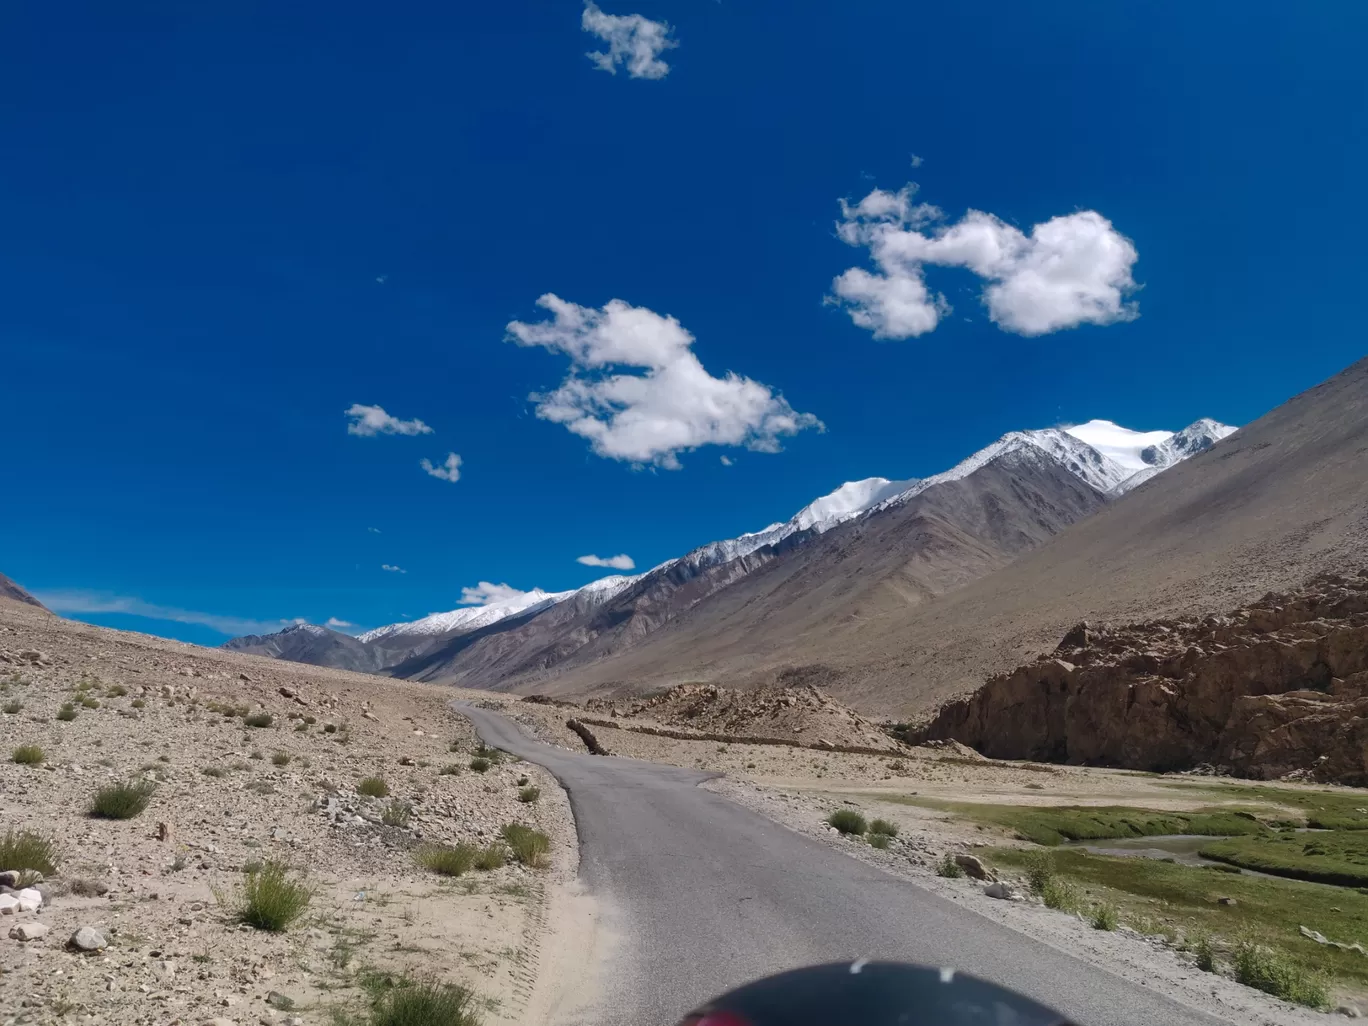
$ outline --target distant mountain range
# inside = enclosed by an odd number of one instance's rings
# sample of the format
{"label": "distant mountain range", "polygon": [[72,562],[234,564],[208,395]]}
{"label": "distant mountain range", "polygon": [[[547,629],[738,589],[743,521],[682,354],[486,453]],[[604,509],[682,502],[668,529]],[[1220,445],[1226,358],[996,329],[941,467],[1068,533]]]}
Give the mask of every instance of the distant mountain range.
{"label": "distant mountain range", "polygon": [[770,660],[766,623],[818,625],[836,618],[860,617],[860,600],[872,589],[888,590],[912,605],[990,573],[1097,511],[1162,471],[1209,448],[1236,430],[1206,418],[1178,432],[1136,432],[1100,419],[1069,428],[1012,432],[943,473],[922,479],[871,478],[847,483],[809,504],[788,520],[732,539],[709,543],[639,575],[605,577],[573,591],[554,593],[535,590],[504,601],[433,614],[416,621],[380,627],[353,637],[316,625],[298,625],[270,635],[234,638],[224,648],[335,668],[499,689],[547,680],[567,669],[611,661],[643,645],[666,625],[704,621],[723,636],[739,633],[751,642],[758,666]]}

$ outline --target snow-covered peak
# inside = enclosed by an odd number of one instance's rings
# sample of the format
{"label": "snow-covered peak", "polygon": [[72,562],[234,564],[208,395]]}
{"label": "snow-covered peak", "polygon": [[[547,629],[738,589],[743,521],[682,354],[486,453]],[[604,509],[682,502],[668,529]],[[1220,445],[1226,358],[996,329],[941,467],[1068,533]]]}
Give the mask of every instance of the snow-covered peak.
{"label": "snow-covered peak", "polygon": [[1095,419],[1080,425],[1064,428],[1066,433],[1082,441],[1132,473],[1153,465],[1142,456],[1145,450],[1165,442],[1174,434],[1170,431],[1153,431],[1143,432],[1124,428],[1111,421]]}
{"label": "snow-covered peak", "polygon": [[550,593],[538,588],[483,605],[463,607],[452,611],[434,613],[415,621],[379,627],[357,636],[359,641],[369,642],[397,635],[427,635],[443,633],[454,630],[476,630],[511,616],[549,605],[569,597],[573,592]]}
{"label": "snow-covered peak", "polygon": [[820,531],[861,513],[884,499],[901,492],[915,484],[915,480],[893,481],[879,476],[846,483],[800,510],[788,523],[793,524],[796,530],[804,530],[815,527]]}

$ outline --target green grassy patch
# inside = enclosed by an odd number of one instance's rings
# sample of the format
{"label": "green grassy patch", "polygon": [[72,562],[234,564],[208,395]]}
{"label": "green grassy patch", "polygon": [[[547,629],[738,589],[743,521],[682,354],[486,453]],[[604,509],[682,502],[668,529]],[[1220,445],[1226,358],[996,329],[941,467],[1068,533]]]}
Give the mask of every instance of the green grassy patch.
{"label": "green grassy patch", "polygon": [[1265,873],[1345,887],[1368,887],[1368,833],[1360,830],[1307,833],[1281,833],[1252,837],[1242,837],[1212,842],[1200,850],[1201,856]]}
{"label": "green grassy patch", "polygon": [[1265,829],[1250,813],[1207,808],[1193,812],[1169,812],[1119,806],[1022,806],[964,802],[953,802],[907,796],[868,795],[873,800],[890,801],[950,812],[975,822],[999,827],[1014,833],[1019,838],[1050,847],[1065,842],[1179,834],[1223,836],[1261,833]]}
{"label": "green grassy patch", "polygon": [[34,871],[49,875],[56,872],[57,852],[55,841],[49,836],[26,830],[16,831],[10,828],[0,840],[0,863],[5,869]]}
{"label": "green grassy patch", "polygon": [[[1350,943],[1368,938],[1368,896],[1358,891],[1297,881],[1213,872],[1209,869],[1149,859],[1102,856],[1079,849],[1059,849],[1049,853],[1052,878],[1070,883],[1087,904],[1111,903],[1116,909],[1119,922],[1149,933],[1206,945],[1206,952],[1221,963],[1231,962],[1240,942],[1263,947],[1300,965],[1314,965],[1340,980],[1368,987],[1368,960],[1358,954],[1318,945],[1298,934],[1302,924],[1335,940]],[[1001,848],[981,850],[978,854],[997,869],[1025,874],[1045,853],[1037,849]],[[1232,906],[1217,903],[1222,896],[1236,900]]]}
{"label": "green grassy patch", "polygon": [[92,818],[122,820],[134,818],[147,808],[156,787],[150,780],[137,780],[118,783],[101,788],[93,798],[88,813]]}
{"label": "green grassy patch", "polygon": [[1287,823],[1325,829],[1368,830],[1368,793],[1354,789],[1326,790],[1310,787],[1231,784],[1201,784],[1184,781],[1164,782],[1165,787],[1198,793],[1211,798],[1279,807],[1291,813]]}
{"label": "green grassy patch", "polygon": [[288,877],[286,867],[279,862],[268,862],[262,865],[245,867],[245,879],[236,900],[219,899],[229,906],[232,913],[240,922],[268,932],[282,932],[304,915],[313,896],[312,888]]}
{"label": "green grassy patch", "polygon": [[867,824],[863,816],[854,810],[846,809],[841,809],[830,814],[827,819],[828,824],[843,834],[864,834],[867,828]]}

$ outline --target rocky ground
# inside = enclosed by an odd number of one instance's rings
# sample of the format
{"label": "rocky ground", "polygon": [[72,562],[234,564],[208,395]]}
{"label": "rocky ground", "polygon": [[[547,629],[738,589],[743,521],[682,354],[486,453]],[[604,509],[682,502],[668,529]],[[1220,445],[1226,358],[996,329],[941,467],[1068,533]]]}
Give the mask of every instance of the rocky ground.
{"label": "rocky ground", "polygon": [[1236,774],[1264,779],[1302,779],[1362,786],[1368,778],[1368,573],[1349,576],[1322,574],[1294,592],[1270,595],[1226,615],[1151,621],[1120,627],[1077,626],[1065,636],[1053,654],[991,679],[972,696],[947,704],[924,731],[927,738],[952,738],[999,758],[1029,758],[1169,771],[1210,764]]}
{"label": "rocky ground", "polygon": [[[37,884],[42,906],[11,885],[18,907],[0,916],[0,1024],[86,1020],[115,1023],[311,1023],[363,1005],[360,984],[376,972],[431,975],[472,988],[486,1024],[537,1022],[551,1002],[545,964],[573,973],[564,952],[545,950],[555,893],[574,877],[575,839],[568,803],[553,779],[538,767],[503,759],[481,773],[470,769],[480,743],[442,689],[236,655],[63,621],[31,606],[0,599],[0,820],[7,831],[31,831],[55,841],[56,871]],[[466,841],[503,850],[500,827],[515,820],[543,830],[553,841],[549,867],[533,870],[517,863],[446,879],[419,868],[413,854],[426,843]],[[231,912],[249,868],[280,861],[314,893],[304,918],[287,932],[270,933],[239,924]],[[153,787],[147,810],[128,820],[106,820],[87,815],[95,792],[114,783],[143,781]],[[368,776],[385,780],[388,797],[364,797],[357,787]],[[40,747],[41,763],[12,762],[17,748]],[[537,801],[519,801],[524,786],[539,788]]]}

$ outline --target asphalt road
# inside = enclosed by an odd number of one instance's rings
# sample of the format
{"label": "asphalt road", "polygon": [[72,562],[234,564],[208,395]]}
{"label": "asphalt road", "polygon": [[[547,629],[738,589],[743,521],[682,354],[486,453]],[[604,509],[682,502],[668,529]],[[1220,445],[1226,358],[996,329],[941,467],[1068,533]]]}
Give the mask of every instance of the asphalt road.
{"label": "asphalt road", "polygon": [[580,836],[582,880],[604,906],[608,925],[619,940],[604,972],[602,1005],[578,1021],[595,1026],[670,1026],[693,1005],[745,981],[799,965],[866,957],[954,967],[1002,984],[1058,1009],[1084,1026],[1215,1026],[1219,1021],[1094,967],[814,840],[808,839],[697,786],[708,774],[633,760],[569,752],[535,741],[504,716],[462,704],[484,742],[546,767],[568,790]]}

